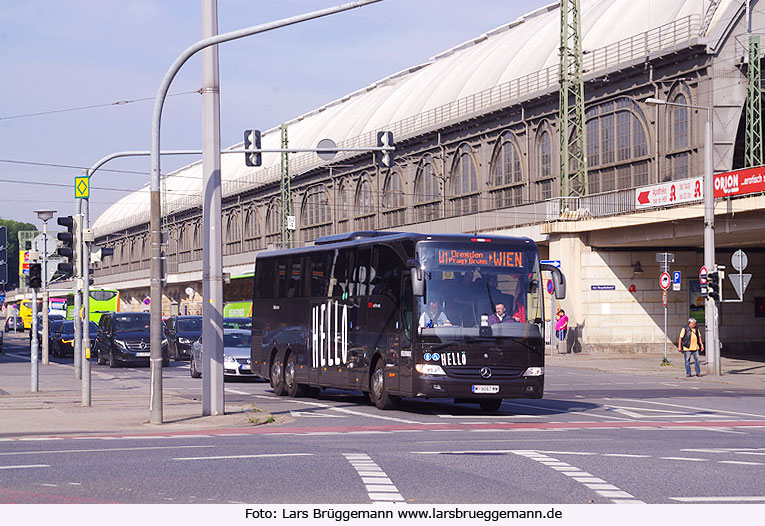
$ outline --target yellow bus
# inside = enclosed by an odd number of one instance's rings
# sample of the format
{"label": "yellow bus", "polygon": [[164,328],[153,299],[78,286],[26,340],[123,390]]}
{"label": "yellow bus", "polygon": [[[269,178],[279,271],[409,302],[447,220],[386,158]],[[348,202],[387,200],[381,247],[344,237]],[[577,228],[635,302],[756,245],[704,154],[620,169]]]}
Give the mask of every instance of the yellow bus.
{"label": "yellow bus", "polygon": [[[24,330],[31,330],[32,322],[32,300],[24,299],[19,304],[19,315],[22,319],[24,324]],[[42,312],[41,309],[41,301],[38,301],[37,309],[38,313]]]}

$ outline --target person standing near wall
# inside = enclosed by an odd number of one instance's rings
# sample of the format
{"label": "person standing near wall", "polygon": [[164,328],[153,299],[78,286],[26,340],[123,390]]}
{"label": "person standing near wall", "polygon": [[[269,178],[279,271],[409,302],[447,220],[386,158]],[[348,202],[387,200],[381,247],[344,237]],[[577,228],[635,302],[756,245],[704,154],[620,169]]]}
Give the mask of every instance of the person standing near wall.
{"label": "person standing near wall", "polygon": [[699,351],[703,351],[704,347],[700,334],[696,326],[697,320],[692,317],[688,319],[688,324],[681,331],[678,343],[678,351],[684,354],[686,377],[691,377],[691,358],[694,358],[696,376],[701,377],[699,362]]}

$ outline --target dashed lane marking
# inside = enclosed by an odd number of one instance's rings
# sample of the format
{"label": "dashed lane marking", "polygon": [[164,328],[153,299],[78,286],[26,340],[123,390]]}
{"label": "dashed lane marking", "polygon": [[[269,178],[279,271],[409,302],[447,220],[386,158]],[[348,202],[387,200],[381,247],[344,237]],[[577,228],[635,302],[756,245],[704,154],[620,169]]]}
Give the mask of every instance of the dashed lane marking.
{"label": "dashed lane marking", "polygon": [[51,467],[50,465],[42,464],[36,464],[32,465],[16,465],[0,466],[0,470],[23,469],[40,468],[44,468]]}
{"label": "dashed lane marking", "polygon": [[670,500],[674,500],[679,502],[694,503],[703,503],[726,502],[765,502],[765,496],[712,496],[708,497],[670,497]]}
{"label": "dashed lane marking", "polygon": [[262,454],[240,455],[213,456],[203,457],[184,457],[174,458],[173,460],[179,461],[198,460],[217,460],[240,459],[262,458],[279,457],[314,456],[310,453],[282,453],[278,454]]}
{"label": "dashed lane marking", "polygon": [[398,502],[403,503],[404,499],[394,484],[387,475],[368,455],[360,453],[347,453],[343,455],[356,470],[364,484],[370,500],[373,502]]}

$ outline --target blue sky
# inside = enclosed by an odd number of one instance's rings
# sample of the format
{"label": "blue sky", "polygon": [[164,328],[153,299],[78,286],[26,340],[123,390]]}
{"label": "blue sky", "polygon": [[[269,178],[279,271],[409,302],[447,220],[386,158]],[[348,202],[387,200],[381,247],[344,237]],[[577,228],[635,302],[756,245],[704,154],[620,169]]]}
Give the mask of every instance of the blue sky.
{"label": "blue sky", "polygon": [[[3,78],[0,119],[0,218],[39,223],[33,210],[47,208],[66,216],[74,212],[72,179],[101,158],[119,150],[148,150],[153,100],[165,72],[182,51],[201,38],[201,1],[189,0],[0,0],[0,66]],[[386,0],[370,6],[224,44],[220,47],[221,141],[223,148],[241,141],[243,130],[269,128],[426,59],[551,2],[549,0]],[[201,149],[201,96],[193,92],[201,85],[201,65],[197,57],[186,64],[172,84],[162,121],[162,149]],[[219,33],[227,32],[341,4],[345,0],[218,0]],[[149,158],[113,161],[92,180],[91,215],[92,220],[120,197],[148,182]],[[162,159],[162,172],[167,172],[196,160]]]}

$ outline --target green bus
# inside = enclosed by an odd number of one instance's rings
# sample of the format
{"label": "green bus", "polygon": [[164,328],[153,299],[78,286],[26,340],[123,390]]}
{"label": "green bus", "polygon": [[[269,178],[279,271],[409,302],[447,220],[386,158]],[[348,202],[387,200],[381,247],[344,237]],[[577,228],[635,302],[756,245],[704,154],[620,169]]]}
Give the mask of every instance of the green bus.
{"label": "green bus", "polygon": [[[111,289],[89,288],[90,298],[89,302],[90,320],[96,323],[100,321],[101,315],[108,312],[118,312],[120,303],[120,294],[118,290]],[[74,296],[72,292],[67,295],[67,304],[66,319],[74,319]],[[80,315],[82,318],[83,310],[81,307]]]}
{"label": "green bus", "polygon": [[254,271],[244,274],[232,277],[228,281],[224,283],[223,292],[224,303],[223,312],[223,317],[246,318],[252,318],[252,312],[253,282],[254,275]]}

